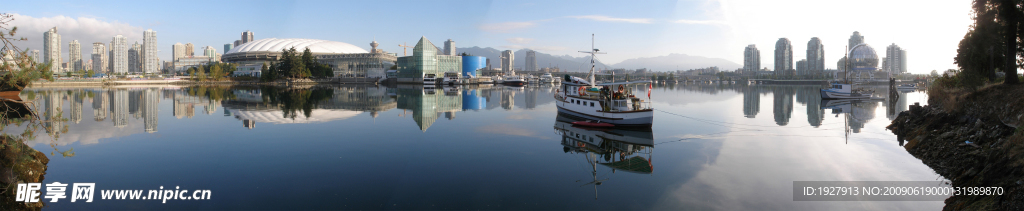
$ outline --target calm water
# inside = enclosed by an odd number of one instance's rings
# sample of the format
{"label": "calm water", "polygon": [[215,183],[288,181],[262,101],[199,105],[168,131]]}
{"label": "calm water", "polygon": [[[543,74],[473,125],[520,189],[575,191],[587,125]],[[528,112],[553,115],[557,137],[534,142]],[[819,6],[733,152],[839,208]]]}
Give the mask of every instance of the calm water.
{"label": "calm water", "polygon": [[[418,87],[349,86],[292,88],[258,87],[226,88],[202,87],[48,88],[26,90],[20,96],[33,100],[43,119],[67,119],[51,124],[68,129],[55,140],[43,132],[28,144],[51,158],[43,183],[97,183],[96,201],[89,203],[64,201],[46,203],[47,209],[471,209],[649,209],[800,210],[842,209],[939,210],[943,202],[793,202],[792,181],[942,181],[940,177],[903,149],[892,134],[884,129],[896,114],[915,102],[925,103],[927,96],[921,92],[901,93],[898,98],[852,104],[821,101],[816,86],[714,85],[656,85],[651,93],[656,110],[654,126],[650,131],[580,129],[559,120],[552,98],[554,86],[515,88],[498,86],[450,88],[426,91]],[[101,200],[99,190],[118,189],[150,190],[160,188],[211,189],[211,200]],[[23,128],[9,127],[7,133],[20,133]],[[875,87],[877,93],[886,93],[885,87]]]}

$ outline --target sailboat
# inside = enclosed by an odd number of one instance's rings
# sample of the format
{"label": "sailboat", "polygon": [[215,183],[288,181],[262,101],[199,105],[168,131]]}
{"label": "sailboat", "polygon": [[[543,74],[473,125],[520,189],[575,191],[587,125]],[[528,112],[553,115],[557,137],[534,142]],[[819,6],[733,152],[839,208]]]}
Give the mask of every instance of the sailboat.
{"label": "sailboat", "polygon": [[[830,88],[826,89],[820,89],[821,99],[866,99],[871,97],[872,93],[867,91],[860,91],[853,89],[853,84],[849,82],[849,71],[851,71],[849,65],[851,59],[846,59],[844,63],[845,68],[844,81],[843,83],[836,82],[832,82]],[[846,58],[849,58],[849,52],[848,50]],[[860,44],[862,45],[855,46],[854,49],[860,46],[865,44]]]}
{"label": "sailboat", "polygon": [[[650,95],[651,81],[616,82],[597,84],[595,80],[595,54],[601,54],[598,49],[594,48],[592,40],[592,50],[579,52],[591,54],[591,66],[589,74],[589,80],[573,76],[565,75],[562,80],[564,80],[555,96],[558,113],[573,117],[579,120],[594,120],[612,124],[616,126],[645,127],[651,128],[653,120],[653,109],[650,103]],[[633,93],[636,85],[645,85],[648,91],[647,95],[648,99],[644,100]]]}

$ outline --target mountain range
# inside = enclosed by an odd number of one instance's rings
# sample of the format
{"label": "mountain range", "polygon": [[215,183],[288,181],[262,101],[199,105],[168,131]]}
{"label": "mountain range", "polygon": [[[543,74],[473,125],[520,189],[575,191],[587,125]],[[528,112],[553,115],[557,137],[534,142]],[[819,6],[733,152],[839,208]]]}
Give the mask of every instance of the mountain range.
{"label": "mountain range", "polygon": [[[717,66],[722,70],[731,70],[742,67],[742,65],[720,58],[710,58],[698,56],[692,56],[684,54],[670,54],[666,56],[647,57],[628,59],[619,63],[610,65],[605,64],[598,61],[596,65],[598,69],[611,69],[620,68],[631,69],[646,68],[650,70],[659,71],[684,70],[708,67]],[[559,56],[537,52],[536,57],[538,68],[549,67],[559,67],[561,71],[576,72],[589,71],[588,65],[590,61],[589,56],[574,57],[569,55],[563,55]],[[500,62],[501,50],[489,47],[474,47],[457,48],[456,53],[460,54],[465,53],[475,56],[482,56],[488,58],[492,67],[496,68],[500,67]],[[515,67],[520,68],[525,67],[526,53],[529,49],[521,49],[513,52]]]}

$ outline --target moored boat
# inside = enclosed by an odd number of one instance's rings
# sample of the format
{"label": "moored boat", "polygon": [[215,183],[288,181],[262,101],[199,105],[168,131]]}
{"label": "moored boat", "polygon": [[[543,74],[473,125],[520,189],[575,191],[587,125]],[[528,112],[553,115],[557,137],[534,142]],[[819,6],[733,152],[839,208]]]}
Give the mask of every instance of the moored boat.
{"label": "moored boat", "polygon": [[513,75],[511,76],[506,76],[503,81],[502,84],[506,85],[517,86],[522,86],[526,84],[526,82],[521,76]]}
{"label": "moored boat", "polygon": [[[565,74],[560,90],[555,94],[556,106],[559,113],[580,120],[594,120],[624,127],[651,127],[653,120],[653,109],[649,101],[651,82],[647,81],[617,82],[598,84],[594,80],[595,54],[601,54],[597,48],[590,51],[580,51],[591,54],[591,67],[589,80],[571,76]],[[633,91],[641,85],[648,90],[648,100],[640,99]]]}
{"label": "moored boat", "polygon": [[830,89],[820,89],[821,97],[823,99],[863,99],[871,97],[871,92],[865,91],[856,91],[852,89],[852,85],[850,84],[833,83]]}

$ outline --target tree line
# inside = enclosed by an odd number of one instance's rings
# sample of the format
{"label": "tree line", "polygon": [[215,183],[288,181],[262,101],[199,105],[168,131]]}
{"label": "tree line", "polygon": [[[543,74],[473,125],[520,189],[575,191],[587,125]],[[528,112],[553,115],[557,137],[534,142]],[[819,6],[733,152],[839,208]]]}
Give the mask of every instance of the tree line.
{"label": "tree line", "polygon": [[[1002,81],[1006,84],[1020,84],[1022,79],[1017,76],[1017,68],[1024,67],[1024,46],[1020,43],[1024,38],[1024,0],[973,0],[972,5],[972,13],[974,22],[958,45],[957,55],[954,60],[958,67],[953,76],[944,76],[943,80],[953,86],[973,88],[980,86],[986,82],[997,82]],[[1003,72],[1003,77],[998,76],[996,72]]]}
{"label": "tree line", "polygon": [[237,68],[237,64],[227,63],[214,62],[212,63],[205,64],[195,67],[191,67],[186,71],[192,80],[212,80],[217,81],[221,80],[225,77],[232,74]]}
{"label": "tree line", "polygon": [[290,79],[309,78],[329,78],[334,76],[332,68],[329,65],[316,61],[309,48],[305,48],[300,56],[295,48],[291,47],[290,49],[282,49],[282,53],[277,62],[271,63],[265,63],[261,71],[261,81],[273,81],[286,78]]}

